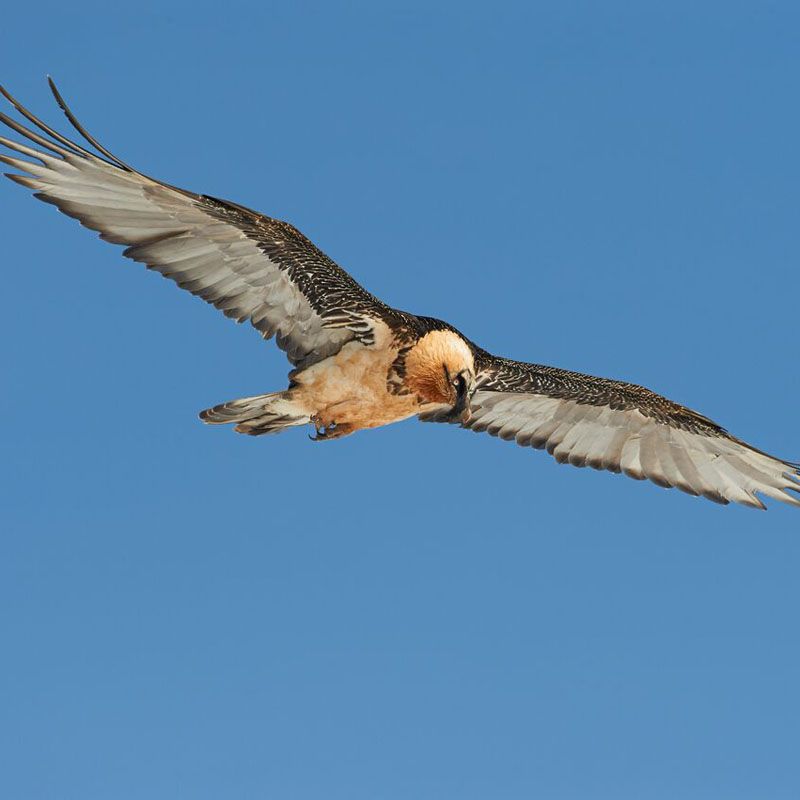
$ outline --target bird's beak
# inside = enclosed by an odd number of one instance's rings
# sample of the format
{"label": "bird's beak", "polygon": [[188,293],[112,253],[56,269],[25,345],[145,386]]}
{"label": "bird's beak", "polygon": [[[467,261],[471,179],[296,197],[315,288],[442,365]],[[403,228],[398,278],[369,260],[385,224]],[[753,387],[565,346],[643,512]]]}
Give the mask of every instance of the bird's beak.
{"label": "bird's beak", "polygon": [[446,416],[446,421],[455,423],[464,421],[469,417],[470,411],[470,400],[475,391],[475,384],[474,379],[470,378],[464,384],[457,394],[455,403]]}

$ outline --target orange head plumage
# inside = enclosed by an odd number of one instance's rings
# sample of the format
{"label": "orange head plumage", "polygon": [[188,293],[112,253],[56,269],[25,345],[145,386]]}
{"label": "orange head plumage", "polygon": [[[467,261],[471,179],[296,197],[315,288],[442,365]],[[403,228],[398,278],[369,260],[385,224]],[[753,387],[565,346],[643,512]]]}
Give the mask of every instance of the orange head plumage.
{"label": "orange head plumage", "polygon": [[425,402],[451,405],[455,414],[459,416],[468,409],[468,401],[475,384],[475,366],[472,350],[462,337],[452,331],[431,331],[421,338],[408,353],[405,360],[405,384]]}

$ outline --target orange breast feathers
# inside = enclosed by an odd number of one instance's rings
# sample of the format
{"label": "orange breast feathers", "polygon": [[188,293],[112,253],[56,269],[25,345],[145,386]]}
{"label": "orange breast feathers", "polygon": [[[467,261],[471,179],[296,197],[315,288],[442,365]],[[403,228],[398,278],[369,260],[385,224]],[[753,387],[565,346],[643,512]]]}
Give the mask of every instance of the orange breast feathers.
{"label": "orange breast feathers", "polygon": [[423,336],[405,357],[405,385],[428,403],[454,404],[456,400],[456,390],[451,381],[465,369],[474,375],[474,359],[471,349],[459,335],[451,331],[433,331]]}

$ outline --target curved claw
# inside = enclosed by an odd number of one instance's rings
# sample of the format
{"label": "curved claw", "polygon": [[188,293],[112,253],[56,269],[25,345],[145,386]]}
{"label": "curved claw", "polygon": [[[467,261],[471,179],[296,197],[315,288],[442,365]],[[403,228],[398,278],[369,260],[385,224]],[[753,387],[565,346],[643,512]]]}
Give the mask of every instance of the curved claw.
{"label": "curved claw", "polygon": [[318,441],[330,438],[330,434],[333,434],[336,430],[336,423],[332,422],[326,426],[318,424],[317,422],[312,420],[315,426],[315,435],[309,435],[309,439],[312,441]]}

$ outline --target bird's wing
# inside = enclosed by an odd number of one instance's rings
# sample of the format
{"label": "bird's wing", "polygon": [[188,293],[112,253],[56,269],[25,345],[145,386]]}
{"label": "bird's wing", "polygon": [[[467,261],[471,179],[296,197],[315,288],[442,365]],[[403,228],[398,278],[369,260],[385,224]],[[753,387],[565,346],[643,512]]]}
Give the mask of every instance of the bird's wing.
{"label": "bird's wing", "polygon": [[709,419],[643,387],[545,366],[512,361],[477,351],[476,362],[478,388],[471,401],[471,414],[462,426],[523,445],[547,450],[558,462],[619,472],[639,480],[648,479],[661,486],[672,487],[725,504],[731,501],[764,509],[758,494],[800,507],[799,498],[788,490],[800,491],[800,466],[771,456],[734,437]]}
{"label": "bird's wing", "polygon": [[150,178],[117,159],[83,129],[50,81],[52,92],[71,123],[96,152],[71,141],[38,119],[0,87],[0,93],[38,130],[32,130],[3,113],[0,120],[27,142],[23,143],[0,137],[0,144],[26,158],[0,153],[0,160],[23,173],[6,175],[98,233],[107,241],[126,246],[124,255],[145,264],[240,322],[247,320],[267,339],[277,334],[277,342],[295,365],[306,366],[338,351],[346,343],[356,339],[368,345],[374,338],[374,322],[390,311],[290,224],[270,218],[239,205],[186,191]]}

